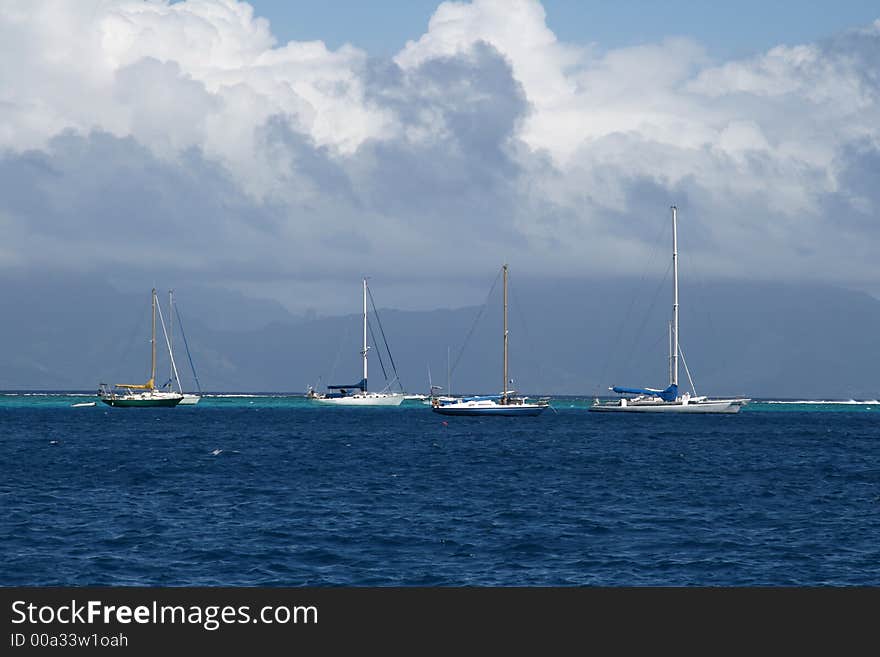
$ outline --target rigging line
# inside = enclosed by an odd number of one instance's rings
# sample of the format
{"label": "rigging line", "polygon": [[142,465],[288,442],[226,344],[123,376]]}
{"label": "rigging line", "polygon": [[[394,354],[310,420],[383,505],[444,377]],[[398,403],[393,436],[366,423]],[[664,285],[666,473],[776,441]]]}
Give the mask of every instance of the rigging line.
{"label": "rigging line", "polygon": [[508,284],[509,294],[511,298],[511,305],[514,309],[514,313],[522,329],[522,333],[524,338],[524,343],[527,348],[521,351],[526,354],[522,361],[535,365],[539,380],[543,380],[543,372],[542,359],[533,357],[537,353],[537,349],[527,329],[524,315],[521,309],[518,297],[514,300],[514,291],[510,281],[511,277],[508,273]]}
{"label": "rigging line", "polygon": [[[136,323],[133,325],[128,334],[128,339],[124,346],[118,353],[117,360],[115,368],[121,375],[114,375],[112,378],[116,380],[126,380],[127,376],[124,373],[125,369],[120,365],[126,361],[126,356],[129,356],[132,352],[138,331],[145,325],[144,318],[149,316],[149,307],[142,309],[136,317]],[[149,378],[149,372],[145,377]]]}
{"label": "rigging line", "polygon": [[[611,357],[619,352],[620,343],[623,333],[623,328],[627,323],[631,313],[635,304],[637,293],[629,295],[629,304],[619,325],[617,330],[613,334],[615,338],[612,347],[606,351],[605,358],[599,379],[596,385],[596,394],[598,397],[598,392],[602,381],[605,381],[605,376],[609,368]],[[636,291],[642,289],[643,284],[647,277],[649,265],[654,262],[660,247],[660,239],[666,231],[666,224],[661,223],[658,227],[658,232],[648,259],[637,284]],[[631,359],[627,361],[627,368]]]}
{"label": "rigging line", "polygon": [[663,343],[664,341],[668,340],[668,335],[664,333],[659,333],[653,343],[651,343],[648,349],[649,353],[654,353],[657,351],[657,347]]}
{"label": "rigging line", "polygon": [[199,379],[196,372],[189,348],[182,321],[177,305],[175,302],[174,307],[175,314],[178,320],[178,324],[184,343],[186,352],[191,368],[196,385],[198,393],[201,394],[201,388]]}
{"label": "rigging line", "polygon": [[[723,344],[723,339],[719,338],[719,333],[714,320],[709,301],[713,298],[707,290],[708,278],[700,268],[700,262],[694,257],[687,260],[687,278],[692,284],[685,290],[692,294],[686,304],[692,316],[699,316],[706,321],[707,335],[710,344]],[[719,368],[723,371],[728,368],[732,352],[724,350],[714,352]],[[679,236],[679,247],[687,247],[687,234],[683,238]],[[679,253],[679,267],[681,271],[681,261]]]}
{"label": "rigging line", "polygon": [[[672,265],[671,261],[667,266],[666,272],[658,284],[652,299],[644,314],[642,321],[638,329],[634,335],[633,344],[637,345],[644,335],[646,326],[651,318],[650,316],[656,304],[660,294],[661,289],[666,285]],[[634,350],[630,350],[624,366],[629,370],[634,354]]]}
{"label": "rigging line", "polygon": [[691,376],[690,372],[685,359],[683,351],[679,342],[678,347],[678,351],[681,357],[687,376],[690,383],[692,392],[695,397],[697,396],[694,383]]}
{"label": "rigging line", "polygon": [[161,304],[157,303],[156,306],[163,334],[168,351],[171,368],[173,375],[173,379],[168,382],[171,383],[171,389],[173,392],[173,380],[177,380],[178,389],[182,394],[182,389],[171,346],[163,315],[161,308]]}
{"label": "rigging line", "polygon": [[369,298],[373,311],[373,315],[376,319],[383,341],[387,353],[390,361],[391,366],[396,378],[399,378],[395,363],[386,338],[379,314],[374,302],[371,290],[368,286],[367,290]]}
{"label": "rigging line", "polygon": [[352,324],[351,322],[344,324],[345,328],[343,336],[339,343],[336,356],[328,380],[332,382],[335,376],[335,372],[338,367],[343,347],[346,343],[351,332]]}
{"label": "rigging line", "polygon": [[503,269],[500,269],[487,295],[486,299],[478,312],[477,316],[474,321],[457,356],[453,365],[450,370],[450,375],[455,372],[456,368],[462,357],[465,349],[483,313],[489,305],[489,301],[496,286],[502,274]]}
{"label": "rigging line", "polygon": [[[381,354],[381,350],[377,349],[376,348],[375,352],[379,361],[381,368],[383,372],[383,377],[386,382],[388,379],[388,377]],[[368,326],[369,332],[374,344],[377,342],[372,322],[368,320],[367,324]]]}

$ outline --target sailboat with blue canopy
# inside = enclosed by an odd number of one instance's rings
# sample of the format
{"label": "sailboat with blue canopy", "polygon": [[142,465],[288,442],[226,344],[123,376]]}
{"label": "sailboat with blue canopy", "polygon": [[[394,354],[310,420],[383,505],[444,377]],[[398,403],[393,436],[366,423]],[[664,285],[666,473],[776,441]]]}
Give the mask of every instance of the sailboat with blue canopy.
{"label": "sailboat with blue canopy", "polygon": [[[363,345],[361,351],[363,373],[362,378],[358,383],[349,385],[343,384],[327,385],[328,392],[320,393],[310,387],[306,395],[311,400],[325,404],[352,406],[399,406],[404,400],[405,396],[403,392],[389,391],[389,383],[384,390],[375,392],[368,391],[368,353],[371,348],[367,341],[368,331],[368,286],[367,279],[363,278]],[[392,365],[395,376],[393,381],[399,382],[392,359]],[[384,333],[380,325],[380,330],[384,339]],[[387,339],[385,343],[387,349]]]}
{"label": "sailboat with blue canopy", "polygon": [[748,398],[733,398],[717,399],[679,391],[679,368],[678,364],[680,355],[679,332],[678,244],[677,239],[677,208],[672,205],[672,244],[673,294],[672,320],[670,324],[669,341],[670,381],[666,388],[614,386],[609,389],[619,395],[619,399],[607,401],[595,400],[588,410],[595,412],[641,412],[738,413],[742,407],[750,401]]}
{"label": "sailboat with blue canopy", "polygon": [[508,303],[508,264],[502,266],[503,280],[503,385],[501,394],[491,395],[478,395],[455,398],[442,398],[435,396],[431,399],[432,411],[444,415],[473,416],[537,416],[550,407],[549,400],[544,398],[534,399],[518,395],[512,390],[508,389],[509,380],[508,371],[508,319],[507,315]]}

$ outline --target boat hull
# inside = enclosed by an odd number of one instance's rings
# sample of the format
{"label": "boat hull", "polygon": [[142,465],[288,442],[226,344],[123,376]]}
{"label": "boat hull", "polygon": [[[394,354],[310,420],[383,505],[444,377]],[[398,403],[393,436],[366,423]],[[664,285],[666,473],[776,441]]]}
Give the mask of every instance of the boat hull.
{"label": "boat hull", "polygon": [[367,393],[365,394],[357,394],[340,397],[312,397],[313,401],[328,405],[345,406],[399,406],[404,400],[404,394],[384,393]]}
{"label": "boat hull", "polygon": [[432,406],[432,410],[438,414],[447,415],[470,416],[537,416],[549,407],[549,403],[534,403],[524,402],[501,404],[493,400],[482,399],[480,400],[465,400],[445,403],[440,401],[435,402]]}
{"label": "boat hull", "polygon": [[198,404],[201,398],[197,395],[184,393],[182,398],[179,403],[179,405],[194,405]]}
{"label": "boat hull", "polygon": [[175,407],[181,402],[182,396],[173,397],[143,398],[133,397],[128,399],[124,396],[110,396],[101,398],[102,402],[110,406],[117,407]]}
{"label": "boat hull", "polygon": [[438,414],[450,416],[536,416],[542,413],[548,407],[544,406],[534,406],[504,407],[500,406],[496,408],[450,407],[444,407],[433,407],[432,410]]}
{"label": "boat hull", "polygon": [[601,403],[593,404],[588,410],[592,412],[641,413],[673,413],[734,414],[739,412],[744,403],[740,400],[710,400],[692,403],[672,402],[649,402],[622,404],[618,402]]}

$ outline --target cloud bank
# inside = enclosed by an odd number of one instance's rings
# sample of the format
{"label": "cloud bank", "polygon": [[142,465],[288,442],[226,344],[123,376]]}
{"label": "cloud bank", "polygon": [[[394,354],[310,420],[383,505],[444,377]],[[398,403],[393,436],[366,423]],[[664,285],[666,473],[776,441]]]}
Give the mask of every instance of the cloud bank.
{"label": "cloud bank", "polygon": [[481,0],[440,3],[424,34],[415,37],[390,61],[347,45],[332,51],[321,42],[277,43],[269,23],[239,1],[11,0],[0,7],[0,211],[0,270],[102,271],[141,284],[162,272],[177,287],[182,279],[231,286],[280,299],[294,310],[347,311],[361,275],[374,275],[386,304],[417,308],[478,302],[503,260],[518,277],[597,277],[636,274],[666,266],[666,243],[657,244],[671,203],[680,208],[683,265],[704,278],[816,280],[875,290],[880,163],[880,20],[817,43],[777,47],[750,59],[717,63],[699,43],[679,38],[613,50],[560,42],[547,25],[538,0]]}

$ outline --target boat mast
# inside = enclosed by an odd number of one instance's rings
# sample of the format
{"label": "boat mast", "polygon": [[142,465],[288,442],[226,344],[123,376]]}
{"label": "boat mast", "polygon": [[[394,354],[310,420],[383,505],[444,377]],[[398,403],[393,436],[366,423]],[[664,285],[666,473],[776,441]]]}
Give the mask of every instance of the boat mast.
{"label": "boat mast", "polygon": [[[168,337],[169,343],[168,342],[169,354],[173,354],[173,290],[169,288],[169,316]],[[171,379],[173,380],[175,374],[173,364],[172,366]],[[173,388],[173,382],[172,384],[172,390]]]}
{"label": "boat mast", "polygon": [[671,357],[672,361],[671,370],[672,377],[671,384],[678,386],[678,362],[679,340],[679,305],[678,272],[677,235],[677,209],[675,205],[671,206],[672,216],[673,252],[673,277],[674,281],[673,292],[673,315],[671,339],[672,343],[672,348]]}
{"label": "boat mast", "polygon": [[367,358],[368,345],[367,344],[367,280],[365,277],[363,280],[363,348],[362,352],[363,362],[363,375],[364,387],[363,392],[366,393],[368,371]]}
{"label": "boat mast", "polygon": [[504,381],[503,388],[502,403],[506,405],[508,396],[507,392],[508,372],[508,320],[507,316],[508,308],[508,264],[503,264],[503,304],[504,308],[503,329],[503,369]]}
{"label": "boat mast", "polygon": [[151,305],[152,311],[151,334],[151,373],[149,383],[150,389],[155,389],[156,363],[156,289],[152,288]]}

